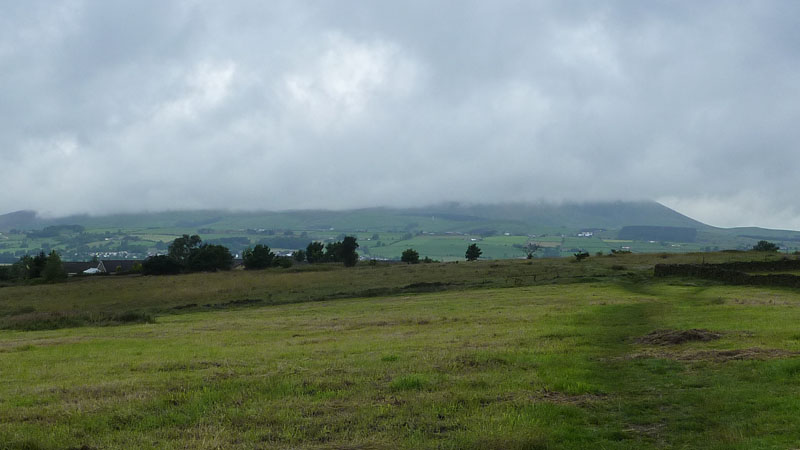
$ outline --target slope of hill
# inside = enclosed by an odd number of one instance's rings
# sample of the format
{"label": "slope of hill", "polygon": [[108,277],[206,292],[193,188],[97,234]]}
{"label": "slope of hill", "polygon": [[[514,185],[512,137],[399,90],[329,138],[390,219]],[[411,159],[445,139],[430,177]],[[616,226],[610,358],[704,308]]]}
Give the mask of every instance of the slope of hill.
{"label": "slope of hill", "polygon": [[[414,208],[370,208],[340,211],[323,210],[267,211],[250,212],[211,210],[162,212],[97,216],[80,215],[53,219],[41,218],[29,210],[0,216],[0,232],[16,229],[24,231],[0,235],[0,263],[14,262],[23,255],[58,250],[66,260],[84,260],[92,257],[137,259],[165,250],[169,242],[181,234],[199,234],[205,242],[225,245],[236,255],[248,247],[260,243],[277,250],[290,251],[305,247],[309,241],[332,242],[347,234],[356,236],[360,244],[359,253],[365,257],[379,259],[398,259],[405,249],[414,248],[423,256],[445,261],[463,259],[466,245],[479,240],[484,258],[497,259],[526,257],[525,247],[530,243],[538,246],[537,257],[570,256],[576,252],[608,253],[614,250],[627,250],[639,253],[690,252],[729,249],[747,250],[762,238],[776,243],[786,252],[800,250],[800,232],[754,228],[720,229],[701,223],[655,202],[607,202],[603,203],[519,204],[470,205],[451,203]],[[58,225],[79,225],[62,231]],[[45,228],[42,233],[30,231]]]}
{"label": "slope of hill", "polygon": [[38,225],[37,214],[33,211],[22,210],[0,215],[0,231],[6,231],[17,228],[22,229],[28,229]]}
{"label": "slope of hill", "polygon": [[705,229],[710,227],[655,202],[594,202],[596,203],[528,204],[468,205],[452,203],[416,208],[372,208],[338,211],[326,210],[268,211],[250,212],[213,210],[160,212],[95,216],[80,215],[46,220],[37,218],[33,212],[19,212],[0,216],[0,229],[28,228],[32,225],[78,224],[89,228],[206,227],[232,229],[261,228],[284,229],[335,229],[389,231],[420,229],[428,231],[468,231],[475,228],[493,227],[499,231],[508,231],[520,234],[530,233],[532,229],[549,228],[581,229],[586,228],[618,229],[628,225],[672,226]]}

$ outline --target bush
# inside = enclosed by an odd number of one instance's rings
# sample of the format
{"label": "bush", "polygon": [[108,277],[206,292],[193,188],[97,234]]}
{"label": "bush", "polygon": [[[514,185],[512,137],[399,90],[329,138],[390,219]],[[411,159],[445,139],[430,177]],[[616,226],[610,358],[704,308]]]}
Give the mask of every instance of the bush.
{"label": "bush", "polygon": [[193,250],[190,255],[188,261],[188,267],[190,271],[207,271],[230,270],[233,262],[233,258],[228,248],[221,245],[205,244]]}
{"label": "bush", "polygon": [[754,251],[771,252],[776,252],[780,249],[778,245],[771,242],[764,240],[762,240],[752,247]]}
{"label": "bush", "polygon": [[273,266],[275,255],[268,246],[259,244],[252,249],[248,248],[243,252],[243,262],[245,269],[249,270],[258,269],[262,269]]}
{"label": "bush", "polygon": [[306,251],[306,258],[308,262],[312,264],[322,262],[325,256],[324,253],[324,244],[320,242],[312,242],[307,245]]}
{"label": "bush", "polygon": [[166,255],[158,255],[147,258],[142,264],[142,273],[145,275],[169,275],[181,273],[182,267],[180,263]]}
{"label": "bush", "polygon": [[419,253],[411,248],[409,248],[402,252],[401,261],[410,264],[415,264],[419,263]]}
{"label": "bush", "polygon": [[285,257],[281,256],[283,257],[277,257],[275,260],[275,265],[284,269],[289,268],[293,266],[293,259],[289,257]]}
{"label": "bush", "polygon": [[41,275],[48,281],[52,282],[67,278],[67,274],[64,268],[60,257],[54,249],[48,257]]}
{"label": "bush", "polygon": [[576,261],[581,261],[587,258],[591,255],[587,252],[579,252],[574,254]]}

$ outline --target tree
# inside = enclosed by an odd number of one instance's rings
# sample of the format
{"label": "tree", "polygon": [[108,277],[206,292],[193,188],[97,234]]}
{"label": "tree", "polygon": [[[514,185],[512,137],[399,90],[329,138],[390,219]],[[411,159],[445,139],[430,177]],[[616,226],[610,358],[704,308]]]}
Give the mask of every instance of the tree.
{"label": "tree", "polygon": [[26,261],[29,265],[28,264],[27,277],[30,278],[37,278],[41,277],[47,262],[47,257],[43,251],[40,251],[40,253],[34,257]]}
{"label": "tree", "polygon": [[295,250],[292,255],[293,259],[297,262],[301,262],[305,261],[306,257],[306,252],[303,250]]}
{"label": "tree", "polygon": [[190,271],[207,271],[230,270],[232,266],[233,258],[228,248],[222,245],[204,244],[198,248],[193,249],[188,259],[188,267]]}
{"label": "tree", "polygon": [[293,259],[291,257],[283,256],[277,256],[274,261],[274,265],[285,269],[288,268],[292,267],[293,263]]}
{"label": "tree", "polygon": [[411,248],[409,248],[402,252],[401,261],[410,264],[415,264],[419,263],[419,253]]}
{"label": "tree", "polygon": [[578,261],[579,262],[586,258],[587,258],[591,255],[587,252],[583,251],[579,252],[574,254],[576,261]]}
{"label": "tree", "polygon": [[754,251],[770,252],[776,252],[780,249],[778,245],[765,240],[762,240],[752,247]]}
{"label": "tree", "polygon": [[531,259],[533,258],[535,253],[540,247],[539,245],[532,242],[528,242],[524,248],[524,250],[527,255],[527,259]]}
{"label": "tree", "polygon": [[188,267],[188,260],[192,253],[202,242],[201,238],[197,235],[190,236],[185,234],[181,237],[177,238],[169,245],[168,252],[168,256],[185,267]]}
{"label": "tree", "polygon": [[341,249],[342,243],[341,241],[337,241],[326,244],[325,249],[325,253],[324,260],[330,262],[342,262],[342,254]]}
{"label": "tree", "polygon": [[478,259],[481,255],[482,251],[474,242],[473,244],[469,245],[465,253],[465,257],[467,261],[474,261]]}
{"label": "tree", "polygon": [[60,257],[54,249],[49,255],[42,271],[42,275],[46,281],[53,282],[67,277],[67,274],[64,268]]}
{"label": "tree", "polygon": [[306,251],[306,258],[308,262],[312,264],[324,261],[324,244],[320,242],[312,242],[307,245]]}
{"label": "tree", "polygon": [[172,258],[166,255],[158,255],[147,258],[142,264],[142,273],[145,275],[169,275],[181,273],[182,266]]}
{"label": "tree", "polygon": [[243,251],[243,261],[245,269],[249,270],[258,269],[263,269],[272,266],[274,261],[275,255],[268,246],[259,244],[252,249],[248,248]]}
{"label": "tree", "polygon": [[346,236],[341,243],[341,249],[340,247],[341,257],[342,261],[346,267],[350,267],[355,266],[358,260],[358,255],[356,249],[360,246],[357,242],[357,238],[353,236]]}

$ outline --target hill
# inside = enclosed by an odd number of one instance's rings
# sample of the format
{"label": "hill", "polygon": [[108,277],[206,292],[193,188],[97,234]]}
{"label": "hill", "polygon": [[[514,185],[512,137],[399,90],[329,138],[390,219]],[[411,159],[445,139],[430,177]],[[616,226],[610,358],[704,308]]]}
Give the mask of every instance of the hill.
{"label": "hill", "polygon": [[0,234],[0,263],[12,263],[23,255],[58,250],[66,260],[85,260],[93,257],[139,259],[164,251],[174,238],[182,234],[199,234],[204,241],[227,246],[236,255],[249,246],[263,244],[287,252],[303,248],[311,241],[329,243],[350,234],[358,238],[361,257],[373,259],[398,259],[404,250],[412,247],[423,256],[445,261],[463,260],[466,245],[479,241],[484,258],[496,259],[527,257],[526,246],[536,244],[536,257],[570,256],[576,252],[608,253],[614,250],[663,253],[747,249],[762,239],[777,243],[785,251],[800,250],[800,232],[754,228],[721,229],[704,224],[655,202],[595,202],[591,203],[548,203],[468,204],[450,203],[414,208],[369,208],[350,210],[235,211],[207,210],[152,212],[96,216],[80,215],[48,219],[26,210],[0,216],[0,233],[15,229],[15,233]]}
{"label": "hill", "polygon": [[517,233],[530,233],[532,229],[552,228],[580,229],[584,228],[617,229],[630,225],[670,226],[704,229],[710,227],[655,202],[597,202],[593,203],[481,204],[471,205],[450,203],[417,208],[371,208],[335,211],[331,210],[260,211],[252,212],[212,210],[176,211],[95,216],[81,215],[44,220],[28,210],[0,216],[0,231],[15,228],[28,228],[34,225],[78,224],[87,228],[142,227],[176,227],[181,228],[204,227],[233,229],[237,228],[310,229],[359,229],[381,231],[398,231],[408,229],[422,229],[428,231],[457,231],[466,232],[476,227],[490,227]]}

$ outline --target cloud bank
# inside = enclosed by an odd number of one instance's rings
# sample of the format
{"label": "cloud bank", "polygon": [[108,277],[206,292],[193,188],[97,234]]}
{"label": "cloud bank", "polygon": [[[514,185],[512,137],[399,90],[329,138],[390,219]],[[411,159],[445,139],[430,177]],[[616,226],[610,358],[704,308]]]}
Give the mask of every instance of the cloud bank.
{"label": "cloud bank", "polygon": [[800,229],[800,207],[794,198],[799,165],[800,70],[800,3],[788,1],[628,2],[547,1],[533,2],[402,2],[120,1],[36,0],[2,3],[0,15],[0,212],[31,208],[51,215],[199,208],[280,209],[409,206],[453,200],[469,202],[654,199],[702,221],[721,226],[754,225]]}

